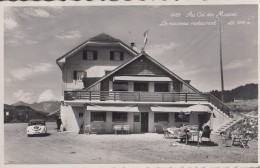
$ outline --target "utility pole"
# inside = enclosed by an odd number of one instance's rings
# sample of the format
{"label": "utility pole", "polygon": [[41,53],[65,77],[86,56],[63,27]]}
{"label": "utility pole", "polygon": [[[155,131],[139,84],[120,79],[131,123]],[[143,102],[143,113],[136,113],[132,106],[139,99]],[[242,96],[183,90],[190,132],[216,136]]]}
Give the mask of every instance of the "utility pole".
{"label": "utility pole", "polygon": [[224,101],[224,81],[223,72],[222,57],[222,34],[221,25],[221,21],[220,16],[218,16],[219,28],[220,36],[219,41],[220,39],[219,43],[220,42],[219,46],[220,44],[219,48],[220,46],[219,50],[220,48],[220,63],[221,77],[221,91],[222,89],[221,95],[221,99],[223,103]]}

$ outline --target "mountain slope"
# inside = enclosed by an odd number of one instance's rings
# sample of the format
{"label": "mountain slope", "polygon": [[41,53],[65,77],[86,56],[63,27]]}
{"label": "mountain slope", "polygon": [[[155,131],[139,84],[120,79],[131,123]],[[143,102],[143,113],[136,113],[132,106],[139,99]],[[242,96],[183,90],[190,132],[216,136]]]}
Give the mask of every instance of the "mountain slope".
{"label": "mountain slope", "polygon": [[[253,84],[253,83],[251,84],[247,84],[243,86],[240,86],[234,89],[230,90],[228,90],[224,91],[224,102],[231,102],[236,98],[241,98],[246,100],[249,99],[258,99],[258,84]],[[209,92],[218,98],[221,99],[221,91],[216,90],[212,90],[214,91]]]}
{"label": "mountain slope", "polygon": [[49,113],[57,110],[60,108],[60,102],[56,101],[49,101],[37,103],[36,102],[31,104],[29,104],[21,101],[13,104],[11,105],[13,106],[26,106],[30,107],[35,110],[38,111],[45,112]]}

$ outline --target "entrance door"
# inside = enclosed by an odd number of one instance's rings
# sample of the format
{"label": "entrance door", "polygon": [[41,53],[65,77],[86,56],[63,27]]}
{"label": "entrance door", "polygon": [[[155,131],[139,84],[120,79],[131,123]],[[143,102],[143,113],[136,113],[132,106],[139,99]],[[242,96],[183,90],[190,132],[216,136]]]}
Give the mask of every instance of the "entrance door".
{"label": "entrance door", "polygon": [[148,112],[142,112],[141,115],[141,132],[148,132],[148,115],[149,117]]}

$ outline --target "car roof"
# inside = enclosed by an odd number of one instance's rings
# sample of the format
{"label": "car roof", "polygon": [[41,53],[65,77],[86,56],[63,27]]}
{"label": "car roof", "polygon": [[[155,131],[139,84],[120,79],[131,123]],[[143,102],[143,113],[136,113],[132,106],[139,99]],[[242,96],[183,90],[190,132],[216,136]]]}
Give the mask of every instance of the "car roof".
{"label": "car roof", "polygon": [[28,121],[30,122],[41,121],[41,122],[46,120],[42,119],[32,119]]}

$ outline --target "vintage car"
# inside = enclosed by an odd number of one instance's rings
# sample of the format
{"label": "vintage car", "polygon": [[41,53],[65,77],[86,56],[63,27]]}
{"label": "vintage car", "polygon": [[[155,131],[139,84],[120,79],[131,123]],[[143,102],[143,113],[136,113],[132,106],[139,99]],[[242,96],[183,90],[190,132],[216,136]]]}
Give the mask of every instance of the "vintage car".
{"label": "vintage car", "polygon": [[47,133],[47,128],[45,124],[45,120],[41,119],[33,119],[29,120],[27,129],[27,133],[28,137],[35,135],[46,135]]}

